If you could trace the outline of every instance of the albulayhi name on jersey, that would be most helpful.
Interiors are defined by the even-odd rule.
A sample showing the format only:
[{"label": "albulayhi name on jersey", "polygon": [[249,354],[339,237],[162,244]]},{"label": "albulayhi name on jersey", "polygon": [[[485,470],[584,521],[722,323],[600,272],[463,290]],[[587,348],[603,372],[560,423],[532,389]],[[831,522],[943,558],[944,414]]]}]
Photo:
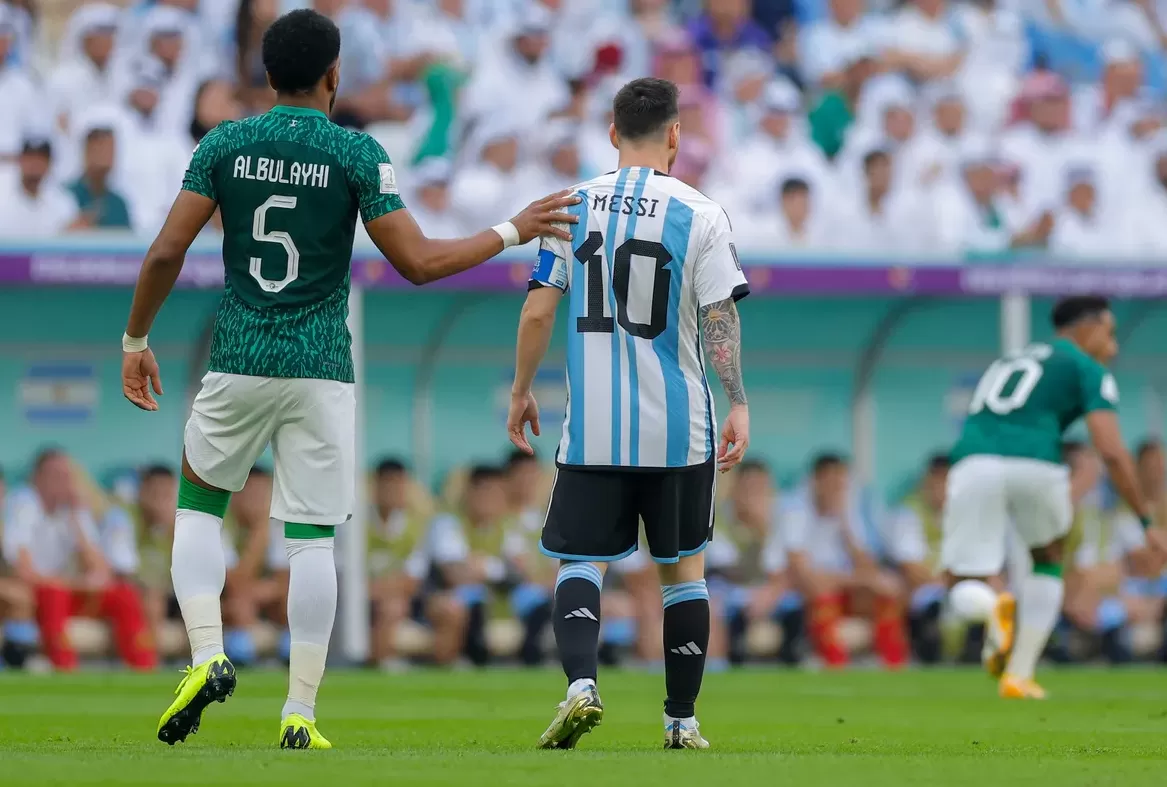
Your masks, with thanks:
[{"label": "albulayhi name on jersey", "polygon": [[274,159],[260,156],[240,155],[235,158],[233,174],[235,178],[293,185],[327,188],[330,174],[330,165],[319,163],[288,162],[282,159]]}]

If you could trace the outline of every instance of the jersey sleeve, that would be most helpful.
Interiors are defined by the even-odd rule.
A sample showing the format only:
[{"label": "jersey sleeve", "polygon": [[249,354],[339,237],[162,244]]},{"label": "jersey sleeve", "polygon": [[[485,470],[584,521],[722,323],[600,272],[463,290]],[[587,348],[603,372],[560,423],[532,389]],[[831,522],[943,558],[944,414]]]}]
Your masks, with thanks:
[{"label": "jersey sleeve", "polygon": [[[551,286],[566,292],[569,286],[569,260],[573,257],[570,243],[554,236],[545,236],[540,238],[540,245],[537,259],[528,283],[528,290]],[[569,207],[564,211],[577,216],[580,222],[586,222],[586,215],[581,208],[585,203],[581,202],[580,205]],[[569,231],[573,229],[572,225],[564,224],[558,226]]]},{"label": "jersey sleeve", "polygon": [[355,134],[349,152],[348,170],[349,180],[355,192],[362,219],[366,224],[384,215],[405,207],[399,192],[394,168],[387,153],[377,141],[367,134]]},{"label": "jersey sleeve", "polygon": [[1119,399],[1118,387],[1114,376],[1101,365],[1090,360],[1082,363],[1080,369],[1080,378],[1083,412],[1087,413],[1099,410],[1116,410]]},{"label": "jersey sleeve", "polygon": [[708,229],[696,261],[694,284],[699,308],[731,298],[736,301],[749,294],[749,286],[742,269],[732,237],[732,229],[727,215],[720,208]]},{"label": "jersey sleeve", "polygon": [[195,148],[183,180],[182,189],[218,201],[217,189],[214,182],[213,169],[228,151],[228,124],[224,123],[209,131]]}]

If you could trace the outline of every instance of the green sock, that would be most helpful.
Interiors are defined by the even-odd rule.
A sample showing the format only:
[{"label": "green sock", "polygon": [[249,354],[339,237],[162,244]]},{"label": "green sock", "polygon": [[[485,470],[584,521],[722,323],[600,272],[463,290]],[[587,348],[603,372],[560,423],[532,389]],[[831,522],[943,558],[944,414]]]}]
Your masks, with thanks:
[{"label": "green sock", "polygon": [[1058,579],[1062,578],[1063,574],[1063,568],[1061,564],[1043,563],[1035,563],[1032,570],[1032,574],[1047,576]]},{"label": "green sock", "polygon": [[194,484],[184,477],[180,477],[177,508],[205,513],[222,519],[225,515],[231,495],[229,491],[207,489]]},{"label": "green sock", "polygon": [[336,526],[325,526],[290,522],[286,522],[284,526],[284,534],[286,539],[298,539],[302,540],[311,539],[331,538],[335,536]]}]

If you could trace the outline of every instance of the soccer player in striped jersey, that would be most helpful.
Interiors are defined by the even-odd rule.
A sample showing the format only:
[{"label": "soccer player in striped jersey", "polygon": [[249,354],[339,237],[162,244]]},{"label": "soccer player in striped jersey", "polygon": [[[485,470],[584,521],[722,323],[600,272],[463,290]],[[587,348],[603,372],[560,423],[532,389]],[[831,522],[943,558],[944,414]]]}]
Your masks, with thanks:
[{"label": "soccer player in striped jersey", "polygon": [[[553,611],[554,633],[570,687],[539,744],[545,748],[571,748],[600,721],[603,711],[596,688],[601,586],[606,567],[637,550],[640,520],[662,584],[667,699],[664,713],[665,748],[708,748],[696,722],[694,707],[702,679],[709,640],[709,605],[702,553],[712,536],[715,475],[739,463],[748,445],[748,412],[740,364],[740,333],[736,301],[749,293],[732,241],[730,223],[722,207],[666,173],[676,157],[680,135],[676,85],[648,77],[627,83],[615,97],[611,141],[620,150],[620,169],[575,187],[583,201],[567,210],[578,217],[570,241],[542,241],[518,331],[516,371],[508,420],[511,441],[530,453],[524,425],[539,433],[538,411],[530,386],[547,348],[559,302],[566,292],[569,308],[567,360],[568,406],[556,459],[558,470],[540,544],[542,552],[560,560]],[[707,352],[732,406],[718,445],[712,396],[704,373]]]}]

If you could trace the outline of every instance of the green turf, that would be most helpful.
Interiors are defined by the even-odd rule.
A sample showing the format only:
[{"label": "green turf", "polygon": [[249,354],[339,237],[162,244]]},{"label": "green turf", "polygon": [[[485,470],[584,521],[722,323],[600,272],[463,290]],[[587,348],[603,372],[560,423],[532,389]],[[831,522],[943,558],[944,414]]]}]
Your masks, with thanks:
[{"label": "green turf", "polygon": [[236,697],[207,711],[201,732],[171,749],[154,739],[156,721],[175,684],[170,675],[139,677],[119,673],[37,677],[0,672],[0,785],[283,785],[287,787],[338,785],[505,785],[549,787],[564,785],[715,787],[778,785],[886,786],[1115,785],[1167,785],[1167,672],[1058,672],[1045,676],[1052,698],[1044,703],[1001,702],[988,678],[973,672],[815,674],[752,670],[708,677],[700,707],[703,729],[715,748],[708,752],[660,752],[660,675],[634,673],[606,674],[601,685],[607,716],[576,752],[541,752],[533,748],[563,690],[562,676],[553,672],[419,673],[391,676],[353,672],[328,675],[318,708],[321,729],[338,748],[330,752],[281,752],[273,748],[285,683],[278,673],[241,672]]}]

